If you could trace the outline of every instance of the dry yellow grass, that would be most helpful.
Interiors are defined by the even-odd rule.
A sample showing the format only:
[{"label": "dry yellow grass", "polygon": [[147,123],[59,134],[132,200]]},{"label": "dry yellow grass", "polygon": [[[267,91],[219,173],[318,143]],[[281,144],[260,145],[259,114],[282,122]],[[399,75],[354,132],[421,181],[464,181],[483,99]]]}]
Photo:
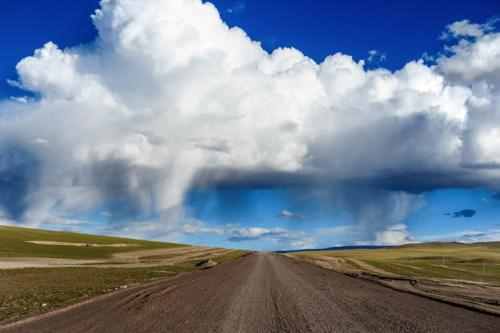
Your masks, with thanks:
[{"label": "dry yellow grass", "polygon": [[323,251],[313,252],[304,252],[293,254],[294,256],[328,262],[328,258],[347,269],[384,272],[401,276],[420,278],[434,278],[456,280],[464,280],[476,282],[486,282],[500,284],[500,243],[461,244],[453,243],[410,245],[392,248],[369,250]]}]

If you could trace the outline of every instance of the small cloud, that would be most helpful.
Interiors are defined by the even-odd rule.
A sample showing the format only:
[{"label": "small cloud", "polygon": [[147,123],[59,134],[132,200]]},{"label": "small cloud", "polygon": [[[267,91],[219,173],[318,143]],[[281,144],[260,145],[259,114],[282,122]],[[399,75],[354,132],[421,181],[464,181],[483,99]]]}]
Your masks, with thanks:
[{"label": "small cloud", "polygon": [[411,243],[415,242],[414,238],[411,236],[405,224],[399,224],[390,226],[385,230],[381,232],[376,232],[376,238],[375,245],[399,245]]},{"label": "small cloud", "polygon": [[368,53],[367,63],[380,62],[384,62],[387,58],[386,54],[381,52],[377,50],[370,50]]},{"label": "small cloud", "polygon": [[43,220],[43,224],[45,225],[66,226],[80,226],[88,224],[89,222],[85,220],[74,219],[61,217],[51,217],[51,218]]},{"label": "small cloud", "polygon": [[291,242],[290,245],[292,249],[300,249],[298,250],[312,248],[316,245],[314,238],[308,237],[307,238],[296,240]]},{"label": "small cloud", "polygon": [[37,138],[33,141],[35,144],[42,145],[47,145],[49,143],[47,139],[41,138]]},{"label": "small cloud", "polygon": [[24,90],[24,87],[19,81],[15,80],[7,79],[6,81],[9,86],[20,89]]},{"label": "small cloud", "polygon": [[205,234],[206,235],[215,235],[219,236],[224,235],[226,231],[221,227],[212,227],[205,224],[204,222],[194,220],[189,223],[183,225],[182,228],[182,233],[189,235]]},{"label": "small cloud", "polygon": [[495,241],[499,241],[500,239],[500,230],[496,229],[492,229],[494,230],[478,231],[469,231],[463,232],[458,238],[457,236],[457,241],[467,243],[486,242]]},{"label": "small cloud", "polygon": [[252,241],[261,239],[266,238],[288,238],[289,234],[287,230],[280,228],[269,229],[265,228],[255,227],[248,228],[241,228],[232,230],[231,235],[228,240],[233,242]]},{"label": "small cloud", "polygon": [[28,104],[30,100],[29,97],[25,96],[17,97],[11,96],[10,99],[11,101],[16,102],[22,104]]},{"label": "small cloud", "polygon": [[454,218],[470,218],[474,217],[477,213],[477,211],[472,209],[466,209],[452,213],[445,214]]},{"label": "small cloud", "polygon": [[288,210],[282,210],[278,216],[284,219],[297,219],[301,220],[304,219],[304,216],[300,214],[292,212]]},{"label": "small cloud", "polygon": [[294,232],[283,228],[272,228],[252,227],[242,228],[234,225],[233,229],[228,230],[227,234],[229,235],[228,241],[235,242],[258,241],[263,241],[270,242],[275,245],[275,248],[280,249],[300,249],[313,248],[316,244],[315,238],[308,235],[305,232],[301,231]]},{"label": "small cloud", "polygon": [[500,229],[494,228],[495,229],[481,230],[468,230],[450,234],[428,237],[427,237],[421,241],[427,241],[450,242],[473,243],[479,242],[483,242],[500,241]]},{"label": "small cloud", "polygon": [[434,63],[436,61],[437,57],[437,56],[429,54],[430,53],[425,52],[422,56],[421,58],[424,62],[429,63]]},{"label": "small cloud", "polygon": [[466,19],[465,20],[457,21],[447,26],[446,31],[442,33],[440,39],[444,40],[452,38],[478,38],[483,36],[484,34],[495,30],[495,26],[499,19],[495,18],[490,20],[483,24],[473,23]]},{"label": "small cloud", "polygon": [[242,12],[246,9],[246,3],[242,1],[238,1],[234,3],[234,5],[226,9],[226,12],[230,14],[238,14]]}]

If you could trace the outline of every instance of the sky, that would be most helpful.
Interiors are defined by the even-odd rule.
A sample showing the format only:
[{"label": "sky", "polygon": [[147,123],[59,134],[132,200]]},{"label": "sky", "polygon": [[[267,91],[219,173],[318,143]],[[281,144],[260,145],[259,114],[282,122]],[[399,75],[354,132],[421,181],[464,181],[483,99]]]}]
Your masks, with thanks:
[{"label": "sky", "polygon": [[96,1],[42,0],[35,2],[22,0],[4,4],[0,16],[0,41],[4,47],[0,59],[0,223],[248,249],[276,250],[359,244],[388,245],[429,241],[500,241],[500,115],[500,4],[496,1],[419,2],[383,1],[289,1],[114,0]]}]

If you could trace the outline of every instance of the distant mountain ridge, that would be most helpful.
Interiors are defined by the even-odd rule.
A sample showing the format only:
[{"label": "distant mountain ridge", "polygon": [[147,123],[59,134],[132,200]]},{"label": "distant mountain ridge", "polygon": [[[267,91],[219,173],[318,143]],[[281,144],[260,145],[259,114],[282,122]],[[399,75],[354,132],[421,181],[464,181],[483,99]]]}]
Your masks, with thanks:
[{"label": "distant mountain ridge", "polygon": [[375,249],[379,249],[390,248],[394,246],[384,246],[364,245],[358,246],[352,245],[354,246],[341,246],[324,248],[314,249],[289,250],[275,251],[275,253],[291,253],[304,252],[325,251],[331,251],[350,250],[360,250]]},{"label": "distant mountain ridge", "polygon": [[362,245],[358,246],[354,245],[350,246],[341,246],[324,248],[312,249],[287,250],[275,251],[275,253],[291,253],[304,252],[327,251],[356,250],[372,250],[394,248],[417,247],[442,246],[482,246],[486,245],[489,246],[500,247],[500,241],[492,241],[490,242],[477,242],[473,243],[451,242],[438,242],[416,243],[412,243],[401,245],[394,246],[388,245],[383,246],[369,245]]}]

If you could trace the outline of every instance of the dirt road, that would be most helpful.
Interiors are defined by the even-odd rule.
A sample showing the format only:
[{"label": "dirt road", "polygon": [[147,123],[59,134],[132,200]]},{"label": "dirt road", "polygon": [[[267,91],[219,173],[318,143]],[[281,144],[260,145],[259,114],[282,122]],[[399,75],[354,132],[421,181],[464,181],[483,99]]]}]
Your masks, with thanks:
[{"label": "dirt road", "polygon": [[250,332],[500,332],[500,318],[475,312],[392,290],[369,282],[352,278],[305,263],[297,262],[285,257],[271,254],[258,254],[246,257],[236,262],[219,266],[210,270],[189,274],[170,280],[112,295],[60,312],[1,329],[0,332],[107,332],[221,332],[225,333]]}]

